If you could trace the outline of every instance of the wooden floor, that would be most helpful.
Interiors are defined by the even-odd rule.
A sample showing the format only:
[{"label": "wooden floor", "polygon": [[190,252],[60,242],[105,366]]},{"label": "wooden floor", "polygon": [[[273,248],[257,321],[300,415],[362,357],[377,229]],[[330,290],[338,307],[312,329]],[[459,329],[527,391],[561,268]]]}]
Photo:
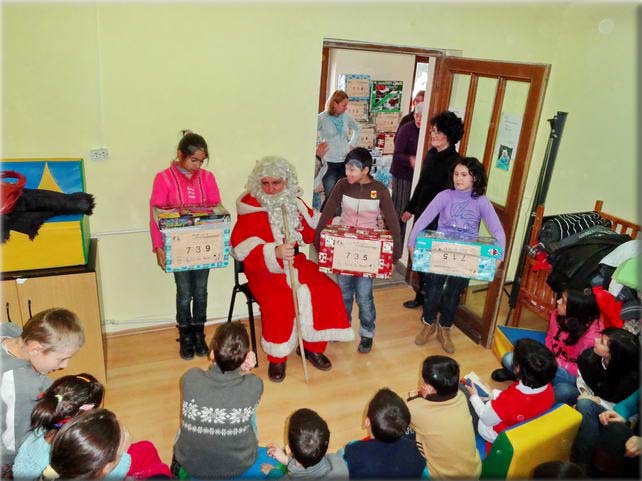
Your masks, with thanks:
[{"label": "wooden floor", "polygon": [[[300,357],[294,355],[288,360],[286,380],[278,385],[267,379],[267,363],[265,355],[259,348],[259,367],[253,371],[263,379],[265,388],[257,413],[260,444],[283,441],[283,427],[286,416],[296,409],[303,407],[314,409],[328,422],[331,432],[330,451],[335,451],[351,440],[365,436],[362,426],[363,412],[368,401],[379,388],[388,386],[402,396],[417,387],[420,365],[426,355],[445,354],[435,338],[420,348],[412,342],[419,327],[420,311],[402,308],[402,302],[411,298],[414,293],[407,285],[375,289],[377,331],[372,351],[365,355],[357,352],[358,338],[350,343],[330,343],[326,353],[335,365],[330,372],[321,372],[309,365],[310,380],[304,383]],[[185,362],[179,358],[175,328],[108,338],[106,351],[108,384],[105,407],[114,411],[136,440],[148,439],[155,443],[164,462],[170,463],[173,442],[179,426],[179,378],[187,369],[196,366],[206,369],[208,362],[204,357]],[[474,369],[492,387],[501,387],[490,380],[490,372],[499,366],[491,351],[475,344],[460,331],[454,328],[453,339],[457,352],[452,356],[460,363],[462,375]],[[216,326],[209,326],[206,330],[208,341]]]}]

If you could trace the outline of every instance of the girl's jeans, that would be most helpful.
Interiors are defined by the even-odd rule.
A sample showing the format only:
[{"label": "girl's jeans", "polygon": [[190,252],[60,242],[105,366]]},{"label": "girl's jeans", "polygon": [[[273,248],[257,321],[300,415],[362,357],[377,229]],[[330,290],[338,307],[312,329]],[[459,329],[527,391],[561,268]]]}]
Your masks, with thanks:
[{"label": "girl's jeans", "polygon": [[353,298],[356,297],[356,301],[359,308],[359,315],[360,323],[359,336],[373,339],[375,332],[376,311],[374,303],[373,290],[373,278],[345,275],[340,274],[338,277],[338,284],[341,290],[344,303],[349,320],[352,321],[352,316]]},{"label": "girl's jeans", "polygon": [[205,323],[207,315],[207,286],[209,273],[209,269],[203,269],[199,270],[191,270],[178,272],[174,272],[174,276],[177,290],[176,295],[176,321],[181,326]]},{"label": "girl's jeans", "polygon": [[[555,396],[555,403],[565,403],[573,406],[579,396],[579,392],[576,386],[576,377],[572,375],[569,371],[562,367],[558,366],[555,376],[551,383],[552,384]],[[503,357],[501,362],[503,367],[512,372],[513,352],[508,352]]]},{"label": "girl's jeans", "polygon": [[423,322],[427,324],[432,324],[435,320],[439,310],[441,314],[439,322],[442,327],[450,328],[453,325],[455,313],[458,306],[460,296],[463,291],[468,285],[470,279],[452,276],[448,276],[439,274],[428,273],[423,276],[423,292],[424,296],[423,317]]}]

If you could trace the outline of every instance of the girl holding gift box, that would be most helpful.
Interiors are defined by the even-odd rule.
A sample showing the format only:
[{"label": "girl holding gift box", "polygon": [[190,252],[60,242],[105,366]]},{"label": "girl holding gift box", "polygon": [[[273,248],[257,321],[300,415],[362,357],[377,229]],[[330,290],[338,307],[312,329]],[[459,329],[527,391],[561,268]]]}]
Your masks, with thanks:
[{"label": "girl holding gift box", "polygon": [[[323,178],[323,186],[326,198],[328,198],[336,182],[344,176],[344,160],[347,153],[358,145],[360,130],[359,124],[346,112],[349,102],[348,95],[343,90],[335,90],[327,102],[325,111],[318,114],[318,125],[317,130],[320,143],[326,142],[328,146],[328,150],[324,157],[327,164],[327,171]],[[348,139],[348,128],[353,132]]]},{"label": "girl holding gift box", "polygon": [[[408,246],[411,256],[414,249],[417,235],[439,215],[438,230],[442,231],[455,230],[474,237],[478,236],[480,223],[483,219],[492,236],[496,238],[503,250],[505,246],[505,233],[498,217],[491,203],[484,194],[487,183],[486,176],[482,165],[477,158],[468,157],[457,160],[453,166],[451,188],[440,192],[431,202],[415,223],[408,242]],[[469,283],[469,279],[430,273],[426,273],[423,281],[424,301],[421,332],[416,336],[426,341],[437,332],[438,339],[444,350],[449,353],[454,353],[454,348],[450,334],[460,295]],[[435,319],[440,311],[439,322]]]},{"label": "girl holding gift box", "polygon": [[[212,172],[202,169],[202,165],[209,157],[207,143],[203,137],[185,129],[177,149],[177,157],[168,168],[158,173],[155,177],[150,202],[150,232],[154,251],[157,257],[158,265],[165,271],[166,257],[161,233],[154,217],[154,207],[178,207],[186,205],[205,205],[212,206],[220,203],[221,199],[216,181]],[[184,359],[192,359],[195,353],[199,356],[206,356],[209,351],[205,342],[204,326],[207,308],[207,288],[209,269],[200,269],[177,272],[173,272],[177,289],[176,300],[176,317],[180,338],[180,356]]]},{"label": "girl holding gift box", "polygon": [[[394,242],[393,255],[393,263],[401,257],[402,246],[399,223],[389,191],[383,184],[373,179],[370,173],[372,158],[367,149],[358,146],[345,157],[345,171],[347,178],[338,181],[326,203],[316,228],[315,239],[315,247],[319,252],[321,231],[330,222],[338,208],[342,207],[340,225],[362,227],[374,229],[378,227],[377,220],[382,213],[385,222],[392,233]],[[373,296],[373,278],[355,276],[347,274],[338,274],[338,283],[341,289],[347,315],[350,321],[354,297],[359,307],[360,331],[361,340],[357,351],[367,353],[371,350],[375,329],[376,313]]]}]

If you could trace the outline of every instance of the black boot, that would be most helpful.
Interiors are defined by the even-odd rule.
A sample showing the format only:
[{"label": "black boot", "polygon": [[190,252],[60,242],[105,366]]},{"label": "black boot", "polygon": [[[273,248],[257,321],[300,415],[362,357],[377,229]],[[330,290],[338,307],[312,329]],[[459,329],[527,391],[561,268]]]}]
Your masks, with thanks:
[{"label": "black boot", "polygon": [[404,302],[403,305],[405,308],[412,309],[420,307],[422,307],[424,303],[424,299],[422,294],[421,291],[417,291],[414,299]]},{"label": "black boot", "polygon": [[208,347],[205,341],[204,324],[197,324],[191,326],[192,329],[194,348],[197,356],[206,356],[209,351]]},{"label": "black boot", "polygon": [[194,358],[195,348],[192,333],[192,326],[188,325],[178,325],[179,334],[179,338],[177,340],[180,344],[180,348],[179,353],[181,358],[187,360]]}]

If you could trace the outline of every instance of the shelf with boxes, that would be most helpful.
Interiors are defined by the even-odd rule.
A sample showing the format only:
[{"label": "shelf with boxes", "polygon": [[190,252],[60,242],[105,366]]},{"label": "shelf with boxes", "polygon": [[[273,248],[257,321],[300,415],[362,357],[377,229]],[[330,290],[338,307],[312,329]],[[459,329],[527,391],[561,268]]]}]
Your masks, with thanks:
[{"label": "shelf with boxes", "polygon": [[403,81],[385,80],[373,80],[368,74],[339,74],[338,88],[344,90],[348,95],[349,102],[347,112],[359,123],[361,128],[358,145],[369,150],[373,156],[374,163],[373,172],[374,178],[389,187],[391,180],[390,167],[394,150],[394,137],[400,121]]}]

